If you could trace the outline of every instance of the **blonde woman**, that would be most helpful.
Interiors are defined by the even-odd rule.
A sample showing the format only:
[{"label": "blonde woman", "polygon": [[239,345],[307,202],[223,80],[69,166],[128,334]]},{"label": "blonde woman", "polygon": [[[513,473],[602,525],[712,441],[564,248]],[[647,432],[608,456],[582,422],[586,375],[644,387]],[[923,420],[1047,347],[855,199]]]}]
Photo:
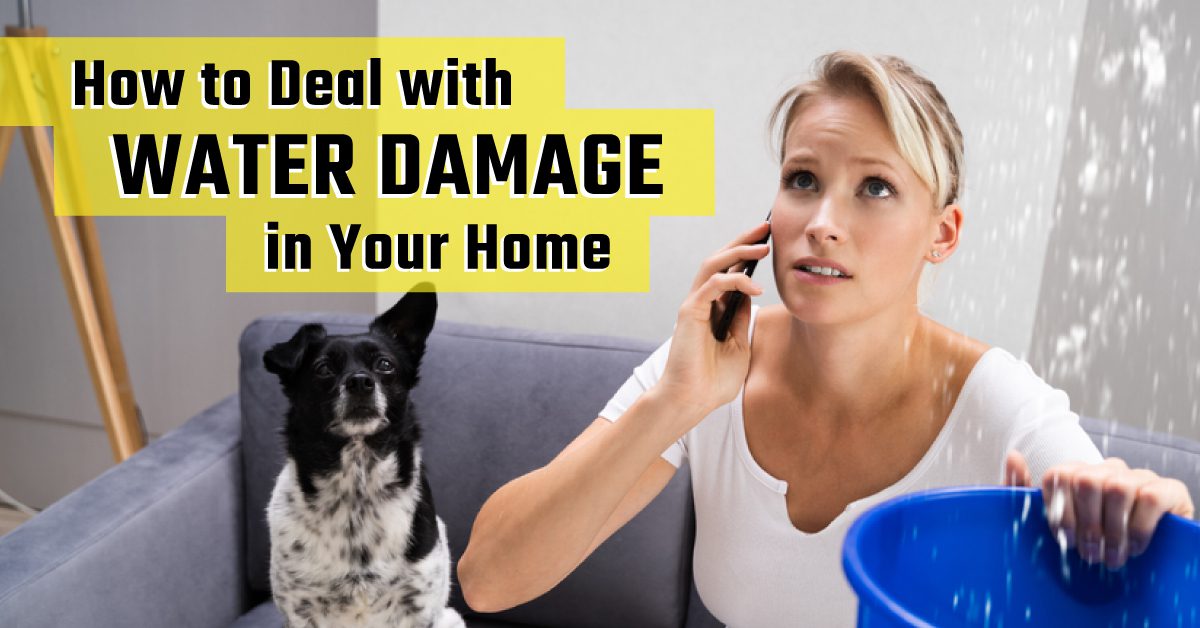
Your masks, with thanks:
[{"label": "blonde woman", "polygon": [[[528,601],[551,589],[660,492],[685,457],[689,460],[696,512],[694,572],[698,593],[714,616],[732,626],[852,625],[857,601],[841,572],[840,551],[848,526],[866,507],[903,493],[941,486],[984,483],[1041,484],[1051,497],[1048,515],[1061,540],[1089,559],[1114,567],[1145,550],[1157,522],[1168,511],[1191,517],[1194,509],[1184,484],[1102,457],[1071,411],[1066,394],[1049,386],[1013,355],[955,332],[922,315],[917,306],[918,283],[926,265],[944,262],[958,247],[963,211],[957,203],[962,178],[963,142],[957,123],[936,86],[898,58],[836,51],[817,60],[813,79],[785,93],[771,117],[780,134],[781,177],[770,224],[759,224],[704,261],[677,316],[673,337],[633,372],[592,424],[546,466],[508,483],[489,498],[478,515],[457,572],[468,604],[480,611],[498,611]],[[760,308],[743,302],[728,340],[716,342],[709,326],[732,290],[759,296],[763,288],[731,267],[764,258],[771,247],[780,306]],[[756,244],[770,229],[772,244]]]}]

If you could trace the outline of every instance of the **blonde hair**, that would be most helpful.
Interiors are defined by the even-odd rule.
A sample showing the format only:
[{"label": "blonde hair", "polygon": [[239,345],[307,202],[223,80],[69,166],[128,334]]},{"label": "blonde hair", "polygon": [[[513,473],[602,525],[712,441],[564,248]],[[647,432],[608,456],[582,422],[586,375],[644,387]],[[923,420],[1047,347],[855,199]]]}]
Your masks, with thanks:
[{"label": "blonde hair", "polygon": [[964,148],[961,131],[944,98],[935,85],[900,58],[884,55],[870,55],[849,51],[836,51],[818,57],[813,64],[813,79],[792,87],[776,103],[770,116],[769,127],[773,130],[778,127],[779,154],[782,159],[788,129],[804,103],[816,96],[861,96],[873,101],[882,113],[901,155],[932,193],[937,210],[953,202],[959,197]]}]

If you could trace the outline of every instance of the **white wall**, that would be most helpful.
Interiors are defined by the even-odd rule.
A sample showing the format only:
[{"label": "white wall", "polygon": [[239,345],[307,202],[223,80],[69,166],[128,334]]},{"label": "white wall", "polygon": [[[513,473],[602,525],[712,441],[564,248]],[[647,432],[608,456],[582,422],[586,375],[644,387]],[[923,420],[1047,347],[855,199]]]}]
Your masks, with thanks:
[{"label": "white wall", "polygon": [[[766,2],[754,3],[612,1],[588,4],[541,0],[506,4],[482,0],[466,2],[382,2],[379,33],[384,36],[562,36],[566,43],[566,104],[576,108],[712,108],[716,119],[716,216],[652,219],[651,291],[625,294],[441,294],[442,316],[453,319],[552,330],[665,338],[700,260],[767,213],[779,175],[767,147],[764,122],[774,101],[790,84],[804,77],[814,57],[839,47],[901,56],[932,77],[947,98],[963,130],[966,144],[965,231],[961,248],[933,279],[923,307],[940,321],[1023,356],[1029,346],[1056,185],[1086,3],[1082,0],[1034,5],[1007,3]],[[377,308],[389,306],[397,295],[379,295]],[[770,286],[769,265],[763,264],[760,280]],[[778,302],[770,289],[763,302]]]}]

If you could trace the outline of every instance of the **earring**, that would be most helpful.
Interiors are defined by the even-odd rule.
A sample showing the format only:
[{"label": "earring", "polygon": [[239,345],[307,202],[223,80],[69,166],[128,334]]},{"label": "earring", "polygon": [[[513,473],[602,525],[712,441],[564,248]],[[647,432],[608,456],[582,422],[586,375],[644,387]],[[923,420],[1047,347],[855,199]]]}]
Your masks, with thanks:
[{"label": "earring", "polygon": [[931,252],[932,257],[936,258],[940,258],[941,257],[941,253],[942,252],[935,250]]}]

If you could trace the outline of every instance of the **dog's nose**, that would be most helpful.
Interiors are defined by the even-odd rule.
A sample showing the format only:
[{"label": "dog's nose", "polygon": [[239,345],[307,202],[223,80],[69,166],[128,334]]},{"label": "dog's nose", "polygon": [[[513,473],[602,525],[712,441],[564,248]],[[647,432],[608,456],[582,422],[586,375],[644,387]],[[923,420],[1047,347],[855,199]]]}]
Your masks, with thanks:
[{"label": "dog's nose", "polygon": [[362,373],[355,373],[348,378],[347,385],[348,390],[352,393],[369,393],[373,391],[374,385],[374,380],[369,375]]}]

